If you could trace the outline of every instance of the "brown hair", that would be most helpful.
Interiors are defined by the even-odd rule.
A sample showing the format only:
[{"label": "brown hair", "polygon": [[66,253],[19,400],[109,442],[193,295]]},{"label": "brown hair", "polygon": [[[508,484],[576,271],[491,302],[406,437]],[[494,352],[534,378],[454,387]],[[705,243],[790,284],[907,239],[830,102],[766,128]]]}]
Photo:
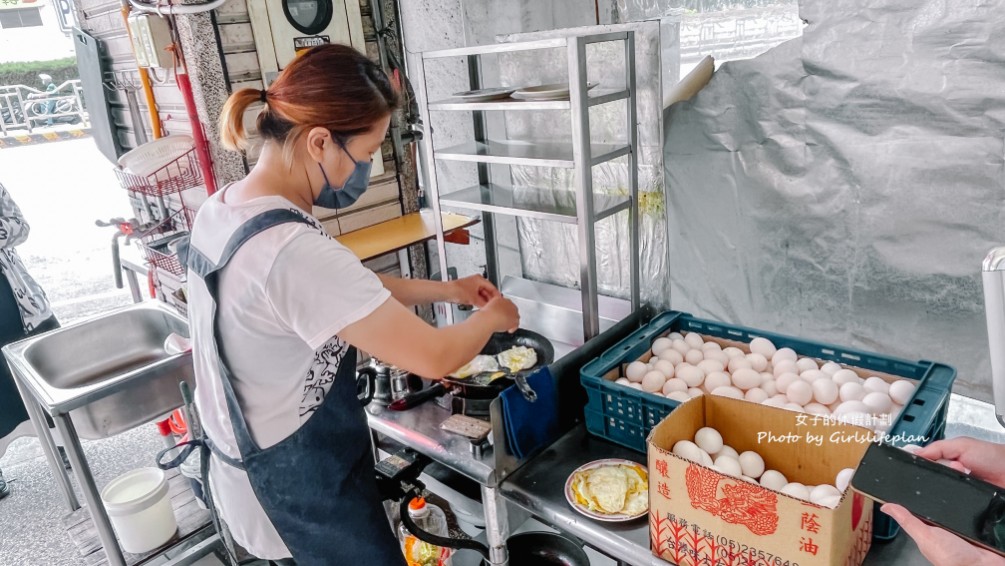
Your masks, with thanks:
[{"label": "brown hair", "polygon": [[293,148],[302,136],[313,127],[325,127],[342,140],[367,131],[379,120],[391,113],[399,104],[398,92],[380,67],[358,51],[346,45],[330,44],[312,48],[293,60],[266,91],[243,89],[233,93],[226,102],[220,117],[221,142],[226,148],[235,150],[246,149],[249,144],[244,126],[244,113],[250,105],[261,100],[267,104],[257,119],[257,129],[262,138],[282,143],[286,161],[291,162]]}]

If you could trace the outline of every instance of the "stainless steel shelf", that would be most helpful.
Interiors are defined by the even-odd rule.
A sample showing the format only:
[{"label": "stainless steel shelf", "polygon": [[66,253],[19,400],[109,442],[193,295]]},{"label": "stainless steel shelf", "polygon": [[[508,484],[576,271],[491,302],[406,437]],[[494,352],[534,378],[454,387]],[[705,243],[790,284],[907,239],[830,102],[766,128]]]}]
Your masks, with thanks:
[{"label": "stainless steel shelf", "polygon": [[[474,186],[440,196],[440,201],[442,205],[471,210],[504,214],[570,224],[576,224],[578,220],[575,192],[532,188],[515,188],[491,184]],[[628,196],[619,196],[596,194],[594,198],[595,219],[599,220],[628,208],[630,204]]]},{"label": "stainless steel shelf", "polygon": [[[569,100],[532,101],[509,98],[497,100],[477,102],[466,101],[458,98],[451,98],[429,103],[429,110],[450,111],[518,111],[541,110],[569,110],[572,106]],[[628,89],[597,88],[588,92],[587,102],[590,107],[626,99],[631,95]]]},{"label": "stainless steel shelf", "polygon": [[422,53],[423,59],[430,59],[461,56],[494,54],[539,49],[566,47],[568,39],[564,37],[532,41],[496,44],[430,51]]},{"label": "stainless steel shelf", "polygon": [[[510,165],[520,165],[563,168],[573,168],[576,164],[571,143],[534,143],[515,141],[488,141],[486,142],[468,142],[434,151],[434,158],[441,160]],[[593,166],[630,154],[631,149],[629,145],[591,144],[592,162]]]}]

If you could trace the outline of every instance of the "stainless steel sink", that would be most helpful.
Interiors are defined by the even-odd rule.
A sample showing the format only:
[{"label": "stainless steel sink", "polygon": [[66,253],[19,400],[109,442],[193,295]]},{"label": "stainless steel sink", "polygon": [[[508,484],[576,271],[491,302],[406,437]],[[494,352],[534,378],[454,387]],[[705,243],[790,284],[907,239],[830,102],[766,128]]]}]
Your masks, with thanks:
[{"label": "stainless steel sink", "polygon": [[182,404],[178,381],[185,380],[194,387],[194,376],[190,353],[170,354],[162,346],[171,332],[188,337],[188,325],[184,318],[163,303],[150,301],[129,307],[7,346],[3,351],[16,377],[34,396],[51,416],[69,412],[79,437],[97,439],[114,435],[165,415]]}]

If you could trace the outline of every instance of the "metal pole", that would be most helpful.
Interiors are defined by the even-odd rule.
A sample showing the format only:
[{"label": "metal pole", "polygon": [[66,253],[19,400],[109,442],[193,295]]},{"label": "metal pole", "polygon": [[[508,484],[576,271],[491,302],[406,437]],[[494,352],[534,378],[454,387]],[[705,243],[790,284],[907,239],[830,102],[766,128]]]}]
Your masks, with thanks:
[{"label": "metal pole", "polygon": [[[488,212],[482,212],[482,219],[485,242],[486,270],[490,281],[498,287],[501,277],[499,272],[497,246],[497,234],[494,215]],[[482,89],[482,73],[479,55],[468,55],[467,60],[469,79],[469,89],[474,90]],[[489,139],[485,111],[472,111],[474,139],[477,143],[486,143]],[[478,163],[477,168],[479,185],[486,187],[491,183],[489,165],[485,163]]]},{"label": "metal pole", "polygon": [[481,491],[485,522],[485,532],[489,549],[489,562],[494,566],[508,566],[508,551],[506,542],[510,534],[509,520],[505,501],[497,489],[481,485]]},{"label": "metal pole", "polygon": [[631,248],[630,260],[631,280],[631,303],[633,311],[640,309],[640,241],[641,219],[639,211],[638,164],[639,156],[637,124],[636,76],[635,63],[634,31],[628,31],[624,44],[625,48],[626,86],[629,90],[629,97],[627,101],[627,126],[628,142],[631,149],[628,159],[628,177],[630,188],[629,224]]},{"label": "metal pole", "polygon": [[[448,269],[442,219],[437,182],[436,164],[434,154],[433,130],[428,105],[428,95],[423,56],[419,55],[416,59],[417,72],[414,83],[416,96],[425,133],[424,137],[419,143],[421,151],[426,158],[423,163],[425,175],[425,188],[428,198],[429,204],[433,211],[436,234],[436,243],[440,268],[441,281],[449,281]],[[453,308],[446,308],[444,313],[447,324],[454,324]]]},{"label": "metal pole", "polygon": [[592,156],[590,140],[589,110],[586,85],[587,79],[585,44],[583,37],[569,37],[568,42],[568,72],[569,76],[574,168],[577,186],[577,224],[580,252],[580,282],[582,297],[584,340],[589,340],[599,334],[599,318],[597,292],[594,200],[592,182]]},{"label": "metal pole", "polygon": [[103,547],[110,566],[126,566],[123,555],[111,526],[107,513],[100,499],[100,495],[89,467],[84,457],[82,447],[69,414],[60,414],[54,418],[57,429],[63,437],[66,451],[81,489],[90,514]]},{"label": "metal pole", "polygon": [[71,484],[62,460],[58,455],[58,450],[50,432],[43,413],[37,401],[20,381],[15,370],[11,367],[11,372],[36,434],[40,442],[51,472],[70,511],[75,511],[81,507]]}]

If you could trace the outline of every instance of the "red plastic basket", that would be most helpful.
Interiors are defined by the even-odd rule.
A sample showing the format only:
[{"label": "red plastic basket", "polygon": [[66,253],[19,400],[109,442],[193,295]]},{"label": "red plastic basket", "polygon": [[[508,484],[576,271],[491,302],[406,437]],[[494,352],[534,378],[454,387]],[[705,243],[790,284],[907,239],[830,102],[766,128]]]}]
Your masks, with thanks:
[{"label": "red plastic basket", "polygon": [[185,268],[178,259],[177,255],[167,250],[166,243],[162,244],[149,244],[144,246],[147,259],[157,267],[175,275],[179,277],[185,275]]},{"label": "red plastic basket", "polygon": [[123,188],[150,196],[162,196],[177,193],[202,184],[202,176],[194,148],[149,175],[141,176],[133,174],[121,169],[114,169]]}]

